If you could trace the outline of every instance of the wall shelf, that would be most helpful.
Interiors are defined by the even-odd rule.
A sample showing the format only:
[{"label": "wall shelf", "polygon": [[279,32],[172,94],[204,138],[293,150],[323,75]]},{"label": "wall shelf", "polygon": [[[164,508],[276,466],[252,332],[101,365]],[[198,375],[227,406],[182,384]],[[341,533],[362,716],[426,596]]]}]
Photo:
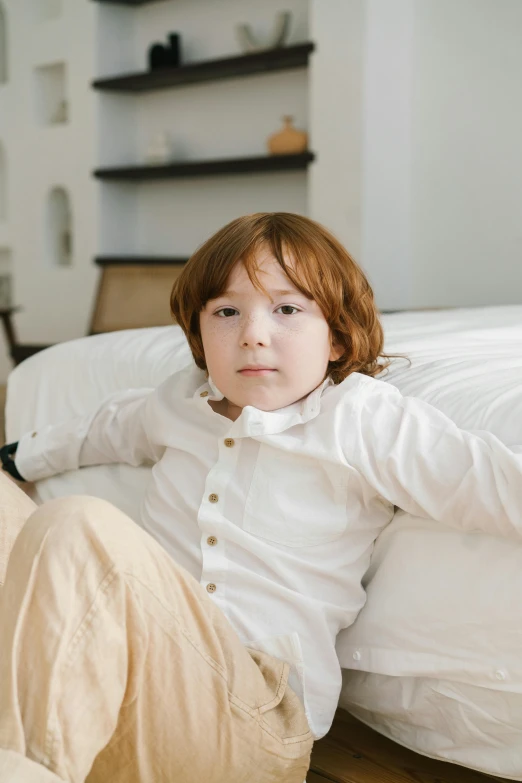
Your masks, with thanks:
[{"label": "wall shelf", "polygon": [[149,4],[154,2],[158,2],[160,0],[95,0],[95,2],[103,3],[108,4],[115,4],[131,6],[140,6],[145,4]]},{"label": "wall shelf", "polygon": [[114,266],[130,266],[134,265],[141,266],[147,265],[162,266],[172,266],[183,265],[188,261],[188,257],[183,257],[147,256],[140,256],[134,255],[124,256],[121,255],[117,256],[98,256],[94,259],[96,264],[101,267]]},{"label": "wall shelf", "polygon": [[141,181],[161,179],[172,179],[205,176],[262,173],[295,170],[305,170],[315,157],[311,151],[299,154],[252,157],[198,161],[175,162],[159,165],[145,165],[97,169],[93,172],[95,177],[104,180],[130,180]]},{"label": "wall shelf", "polygon": [[147,72],[133,73],[127,75],[98,79],[93,82],[93,87],[98,90],[137,93],[184,86],[195,83],[234,78],[269,72],[300,68],[308,65],[309,55],[315,49],[312,42],[305,43],[237,56],[197,62],[173,68],[164,68]]}]

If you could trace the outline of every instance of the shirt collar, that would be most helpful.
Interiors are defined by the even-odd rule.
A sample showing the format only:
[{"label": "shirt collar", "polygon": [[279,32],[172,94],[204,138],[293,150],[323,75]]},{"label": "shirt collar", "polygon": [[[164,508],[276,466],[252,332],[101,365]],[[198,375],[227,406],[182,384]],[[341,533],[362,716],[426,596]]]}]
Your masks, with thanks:
[{"label": "shirt collar", "polygon": [[323,382],[323,383],[310,393],[307,397],[300,401],[302,417],[305,422],[315,417],[319,413],[321,400],[323,394],[326,389],[335,384],[329,375]]},{"label": "shirt collar", "polygon": [[[290,405],[274,411],[263,411],[252,406],[246,406],[237,420],[231,423],[230,435],[237,437],[246,437],[255,435],[274,434],[281,432],[297,424],[304,424],[317,416],[320,410],[322,396],[326,389],[333,385],[332,379],[328,377],[305,398]],[[203,397],[208,405],[208,400],[221,400],[225,397],[209,375],[206,382],[198,387],[194,394],[194,398]]]},{"label": "shirt collar", "polygon": [[208,377],[208,386],[210,390],[212,395],[212,399],[214,399],[218,401],[223,399],[224,396],[215,384],[212,379],[210,375]]}]

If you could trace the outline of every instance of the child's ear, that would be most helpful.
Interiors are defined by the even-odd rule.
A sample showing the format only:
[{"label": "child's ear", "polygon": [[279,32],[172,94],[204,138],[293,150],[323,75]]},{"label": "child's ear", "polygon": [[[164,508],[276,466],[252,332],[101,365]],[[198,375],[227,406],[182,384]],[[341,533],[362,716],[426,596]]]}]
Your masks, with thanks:
[{"label": "child's ear", "polygon": [[341,358],[344,353],[344,347],[337,343],[332,343],[330,351],[329,360],[331,362],[336,361]]}]

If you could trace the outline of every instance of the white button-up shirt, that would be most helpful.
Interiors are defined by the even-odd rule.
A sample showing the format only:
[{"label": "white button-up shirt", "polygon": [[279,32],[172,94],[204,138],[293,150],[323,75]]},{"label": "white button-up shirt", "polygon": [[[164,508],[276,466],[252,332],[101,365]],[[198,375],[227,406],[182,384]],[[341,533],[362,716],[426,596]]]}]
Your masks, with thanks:
[{"label": "white button-up shirt", "polygon": [[134,465],[153,462],[152,478],[143,502],[140,524],[205,587],[246,645],[271,653],[291,663],[291,684],[302,699],[314,736],[323,736],[330,726],[341,689],[341,672],[334,644],[339,631],[352,623],[366,600],[361,581],[369,563],[375,539],[392,518],[395,506],[466,530],[474,528],[519,537],[522,530],[522,460],[491,434],[462,432],[447,417],[423,401],[403,396],[394,386],[355,372],[337,386],[327,380],[304,400],[268,413],[247,405],[234,423],[214,411],[208,402],[224,397],[203,372],[192,366],[171,376],[155,390],[134,390],[113,395],[94,414],[25,435],[20,441],[15,463],[23,476],[32,481],[84,465],[124,462]]}]

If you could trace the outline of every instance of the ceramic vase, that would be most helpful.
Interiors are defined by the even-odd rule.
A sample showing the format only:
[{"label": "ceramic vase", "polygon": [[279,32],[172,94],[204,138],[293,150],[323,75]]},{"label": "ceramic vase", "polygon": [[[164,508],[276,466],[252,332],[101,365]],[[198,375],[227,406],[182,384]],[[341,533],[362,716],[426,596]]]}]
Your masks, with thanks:
[{"label": "ceramic vase", "polygon": [[256,37],[249,24],[240,24],[236,25],[236,36],[242,51],[246,54],[279,47],[283,46],[288,36],[292,16],[290,12],[282,11],[277,14],[275,18],[271,35],[267,38],[265,42],[260,42]]},{"label": "ceramic vase", "polygon": [[271,155],[294,154],[298,154],[306,151],[308,146],[308,134],[304,131],[295,128],[293,124],[293,116],[283,116],[284,125],[283,129],[272,135],[267,139],[268,150]]},{"label": "ceramic vase", "polygon": [[169,39],[169,46],[167,50],[167,54],[168,64],[171,67],[179,67],[181,59],[180,45],[181,41],[181,37],[179,33],[172,33],[168,35]]},{"label": "ceramic vase", "polygon": [[148,58],[149,64],[149,69],[153,70],[170,67],[177,67],[180,65],[181,57],[180,51],[181,37],[179,33],[170,33],[168,37],[170,41],[168,45],[157,43],[152,44],[149,50]]},{"label": "ceramic vase", "polygon": [[150,47],[149,52],[149,70],[155,70],[166,67],[168,63],[167,60],[167,49],[163,44],[155,43]]}]

